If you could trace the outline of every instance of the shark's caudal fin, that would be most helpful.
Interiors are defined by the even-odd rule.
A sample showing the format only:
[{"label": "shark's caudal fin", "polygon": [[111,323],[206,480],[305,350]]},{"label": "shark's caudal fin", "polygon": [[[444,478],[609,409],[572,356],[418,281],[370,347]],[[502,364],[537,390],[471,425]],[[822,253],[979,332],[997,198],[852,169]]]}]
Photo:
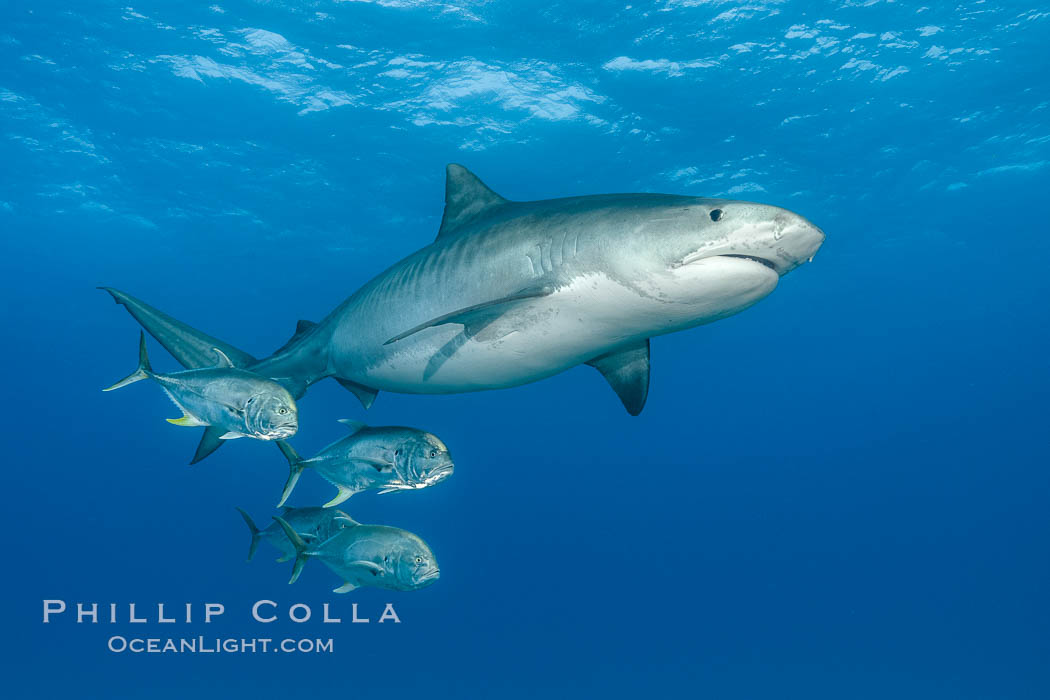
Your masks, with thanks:
[{"label": "shark's caudal fin", "polygon": [[[227,343],[194,328],[128,294],[109,287],[99,287],[112,296],[116,303],[124,306],[140,325],[168,350],[182,366],[188,369],[195,369],[216,366],[217,349],[233,366],[253,371],[279,382],[289,390],[295,399],[301,398],[310,384],[330,374],[327,370],[326,342],[321,334],[315,332],[320,327],[313,322],[300,320],[292,337],[268,358],[261,360]],[[373,403],[378,392],[374,389],[343,379],[338,379],[339,383],[354,394],[366,409]],[[217,448],[216,442],[203,440],[194,459],[195,464]]]},{"label": "shark's caudal fin", "polygon": [[294,583],[300,575],[307,558],[315,553],[307,551],[307,545],[297,532],[282,518],[278,516],[274,516],[274,520],[279,524],[295,548],[296,552],[296,556],[289,584]]},{"label": "shark's caudal fin", "polygon": [[216,366],[216,347],[237,367],[247,367],[258,362],[253,356],[229,344],[195,329],[158,310],[142,301],[118,290],[106,287],[99,287],[112,296],[117,304],[123,305],[134,318],[185,368],[192,369]]},{"label": "shark's caudal fin", "polygon": [[260,531],[247,513],[242,509],[238,507],[236,509],[240,514],[246,523],[251,533],[251,541],[247,561],[251,561],[256,551],[260,536]]},{"label": "shark's caudal fin", "polygon": [[139,362],[135,371],[131,374],[109,387],[102,390],[104,391],[111,391],[141,380],[149,378],[152,370],[148,357],[144,334],[140,330],[139,351]]},{"label": "shark's caudal fin", "polygon": [[283,507],[294,489],[301,474],[306,465],[296,451],[286,442],[282,440],[278,440],[276,444],[289,463],[289,476],[284,487],[281,498],[276,507]]}]

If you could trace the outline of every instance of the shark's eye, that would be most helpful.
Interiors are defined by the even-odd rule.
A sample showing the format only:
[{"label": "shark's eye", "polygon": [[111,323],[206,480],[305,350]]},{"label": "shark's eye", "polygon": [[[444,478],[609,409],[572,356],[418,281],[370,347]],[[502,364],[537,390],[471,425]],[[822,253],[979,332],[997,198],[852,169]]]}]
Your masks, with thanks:
[{"label": "shark's eye", "polygon": [[717,222],[721,220],[723,216],[723,211],[720,209],[714,209],[709,214],[712,221]]}]

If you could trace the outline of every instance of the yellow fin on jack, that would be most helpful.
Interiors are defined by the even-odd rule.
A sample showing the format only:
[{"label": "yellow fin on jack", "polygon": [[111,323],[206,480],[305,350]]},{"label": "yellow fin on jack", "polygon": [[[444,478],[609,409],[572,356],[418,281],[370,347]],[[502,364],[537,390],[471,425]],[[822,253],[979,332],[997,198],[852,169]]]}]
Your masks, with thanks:
[{"label": "yellow fin on jack", "polygon": [[167,422],[182,427],[198,427],[207,425],[185,411],[182,417],[175,419],[167,419]]},{"label": "yellow fin on jack", "polygon": [[333,507],[342,503],[352,496],[355,492],[349,488],[342,486],[338,486],[338,493],[333,499],[323,505],[323,508],[328,508]]}]

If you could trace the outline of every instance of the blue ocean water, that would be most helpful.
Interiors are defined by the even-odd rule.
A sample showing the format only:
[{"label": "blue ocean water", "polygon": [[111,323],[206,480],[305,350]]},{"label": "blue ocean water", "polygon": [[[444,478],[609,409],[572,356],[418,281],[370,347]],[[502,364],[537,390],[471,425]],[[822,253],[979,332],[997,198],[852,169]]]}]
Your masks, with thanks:
[{"label": "blue ocean water", "polygon": [[[1050,13],[1037,3],[976,0],[926,6],[893,1],[670,0],[648,3],[387,0],[274,2],[41,4],[13,0],[0,9],[0,157],[7,496],[3,655],[5,697],[367,697],[1046,698],[1050,692],[1047,429],[1048,361],[1046,176],[1050,170]],[[249,538],[235,505],[266,524],[288,469],[273,446],[244,439],[188,468],[199,434],[164,423],[174,410],[158,389],[144,383],[108,395],[98,391],[134,369],[137,324],[95,286],[113,285],[260,357],[286,342],[299,318],[318,320],[366,280],[433,239],[441,217],[445,163],[462,162],[506,198],[524,200],[618,191],[667,192],[754,200],[784,206],[813,220],[828,234],[823,250],[754,308],[725,321],[654,340],[652,387],[644,414],[633,419],[590,367],[517,389],[452,396],[382,395],[368,413],[335,382],[321,382],[301,402],[300,452],[310,453],[344,434],[337,417],[420,427],[442,436],[457,461],[453,478],[421,493],[354,496],[343,508],[361,522],[397,525],[424,536],[441,562],[442,579],[424,591],[329,593],[340,581],[315,562],[294,586],[268,550],[245,564]],[[110,636],[333,638],[332,654],[132,654],[107,651]],[[76,624],[71,612],[42,625],[42,600],[138,604],[151,623]],[[157,624],[156,603],[198,605],[193,624]],[[295,491],[298,503],[327,501],[332,489],[308,474]],[[279,622],[256,624],[248,611],[261,598],[279,602]],[[312,606],[313,620],[295,625],[285,615],[294,602]],[[204,602],[224,603],[226,614],[207,626],[200,621]],[[385,603],[393,602],[402,623],[376,624]],[[177,364],[153,343],[154,366],[174,370]],[[319,623],[326,601],[343,624]],[[372,624],[350,624],[352,602]]]}]

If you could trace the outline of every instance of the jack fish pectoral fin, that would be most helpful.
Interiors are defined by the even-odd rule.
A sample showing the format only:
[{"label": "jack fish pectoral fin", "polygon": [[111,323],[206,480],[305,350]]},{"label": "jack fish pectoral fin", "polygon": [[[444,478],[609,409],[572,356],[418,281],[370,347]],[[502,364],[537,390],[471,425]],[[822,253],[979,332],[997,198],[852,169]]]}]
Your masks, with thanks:
[{"label": "jack fish pectoral fin", "polygon": [[554,289],[550,284],[526,288],[501,298],[467,307],[448,313],[416,326],[387,340],[384,345],[397,342],[428,328],[449,324],[463,324],[465,335],[470,338],[505,313],[512,304],[519,301],[544,297],[553,293]]},{"label": "jack fish pectoral fin", "polygon": [[373,562],[365,560],[358,560],[350,564],[350,566],[359,567],[369,572],[373,576],[379,577],[384,575],[384,569],[377,564]]},{"label": "jack fish pectoral fin", "polygon": [[646,339],[642,341],[605,354],[586,363],[599,371],[616,393],[630,415],[634,416],[639,415],[645,404],[649,387],[650,371],[650,340]]},{"label": "jack fish pectoral fin", "polygon": [[223,434],[218,438],[221,440],[228,440],[239,439],[247,436],[242,433],[234,431],[228,431]]},{"label": "jack fish pectoral fin", "polygon": [[371,467],[379,472],[390,471],[394,469],[394,464],[385,460],[362,457],[356,457],[352,460]]},{"label": "jack fish pectoral fin", "polygon": [[342,585],[332,590],[334,591],[332,592],[341,594],[350,592],[354,590],[359,586],[351,582],[344,582]]},{"label": "jack fish pectoral fin", "polygon": [[222,437],[223,429],[213,426],[207,426],[203,434],[201,440],[190,463],[191,465],[200,462],[222,446],[223,442]]}]

